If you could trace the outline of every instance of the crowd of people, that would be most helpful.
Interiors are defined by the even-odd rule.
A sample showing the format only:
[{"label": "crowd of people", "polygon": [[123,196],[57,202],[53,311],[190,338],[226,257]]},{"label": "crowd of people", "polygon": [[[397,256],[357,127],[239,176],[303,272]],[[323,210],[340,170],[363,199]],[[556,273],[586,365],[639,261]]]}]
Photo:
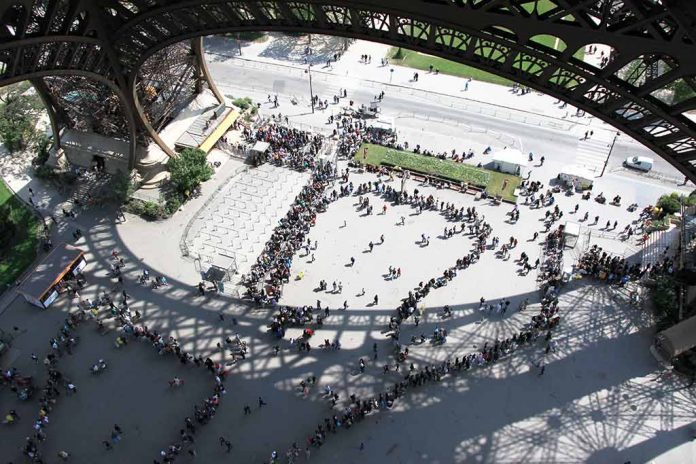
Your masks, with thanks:
[{"label": "crowd of people", "polygon": [[326,188],[334,177],[335,173],[334,166],[329,162],[317,164],[313,172],[309,185],[305,186],[292,204],[288,213],[274,230],[257,260],[247,275],[242,276],[241,282],[246,288],[244,297],[251,298],[259,304],[279,299],[282,287],[289,279],[293,255],[305,242],[305,238],[311,226],[315,223],[317,214],[326,208],[328,201],[323,194]]},{"label": "crowd of people", "polygon": [[[163,448],[154,464],[172,463],[180,453],[196,456],[193,436],[197,427],[206,423],[214,416],[222,396],[227,392],[223,382],[228,371],[223,364],[214,362],[210,358],[196,357],[180,348],[178,341],[173,336],[165,336],[143,325],[134,325],[141,315],[131,313],[128,301],[130,297],[123,289],[119,305],[106,293],[94,301],[87,298],[81,298],[77,290],[70,292],[77,301],[77,309],[66,318],[58,334],[49,340],[50,350],[42,362],[47,370],[46,384],[39,390],[39,411],[33,425],[33,435],[27,436],[21,451],[31,462],[38,463],[48,462],[39,447],[46,439],[46,433],[49,423],[49,414],[55,406],[62,392],[67,395],[78,394],[78,386],[59,370],[59,361],[66,354],[72,354],[72,349],[80,342],[76,330],[83,322],[92,320],[100,331],[104,332],[104,320],[111,319],[120,333],[115,340],[116,349],[128,344],[130,340],[137,339],[149,342],[159,355],[176,357],[180,363],[206,369],[215,378],[212,394],[200,404],[194,406],[192,416],[184,418],[179,440]],[[24,376],[15,368],[2,371],[1,383],[8,386],[22,400],[30,399],[37,389],[32,377]],[[122,430],[115,424],[109,439],[102,440],[102,445],[108,452],[121,440]],[[5,414],[4,424],[12,424],[20,420],[19,414],[13,409]],[[101,358],[90,370],[94,374],[106,369],[107,363]],[[66,461],[72,456],[68,451],[61,450],[56,454],[59,459]],[[120,265],[124,259],[114,251],[111,258]],[[174,384],[183,385],[184,381],[175,376]],[[32,358],[36,363],[40,362],[38,357],[32,354]],[[224,440],[226,446],[230,441]]]},{"label": "crowd of people", "polygon": [[[397,365],[407,362],[409,351],[400,342],[401,325],[412,316],[417,324],[420,314],[417,307],[432,290],[443,287],[478,260],[488,250],[496,250],[500,242],[492,227],[475,207],[460,207],[419,191],[397,190],[380,179],[356,185],[349,181],[349,170],[342,174],[343,184],[329,194],[324,194],[337,173],[332,163],[319,163],[315,158],[324,141],[320,136],[275,124],[268,124],[254,130],[244,129],[246,141],[266,141],[271,145],[265,161],[299,170],[312,169],[311,181],[295,199],[288,213],[274,230],[263,251],[242,282],[246,288],[245,296],[259,304],[276,303],[280,297],[283,285],[288,282],[294,254],[310,244],[306,237],[318,214],[338,198],[351,195],[359,197],[358,210],[373,211],[368,195],[376,195],[396,205],[407,204],[420,214],[424,211],[438,212],[455,224],[445,228],[442,239],[456,234],[469,235],[473,245],[470,251],[461,255],[439,275],[421,283],[404,298],[389,322],[386,333],[392,341]],[[407,392],[474,368],[487,366],[543,338],[548,354],[553,330],[559,322],[558,299],[564,243],[562,226],[545,236],[543,261],[534,263],[541,268],[542,295],[540,309],[521,330],[504,339],[486,343],[476,351],[454,355],[445,361],[420,368],[411,363],[404,377],[387,390],[367,398],[359,398],[353,393],[344,407],[327,417],[308,435],[304,452],[309,459],[312,447],[321,447],[330,436],[342,428],[348,429],[377,411],[389,409]],[[174,337],[164,336],[144,325],[136,325],[141,316],[130,312],[127,294],[124,289],[119,305],[107,294],[94,302],[86,300],[84,307],[67,318],[58,337],[51,339],[51,350],[44,361],[48,371],[48,379],[39,402],[41,406],[32,437],[27,437],[23,453],[35,462],[43,462],[38,446],[44,439],[48,416],[62,386],[68,394],[77,393],[77,387],[57,370],[57,359],[78,342],[73,331],[81,321],[91,318],[104,327],[98,315],[102,306],[108,308],[122,333],[115,342],[119,348],[135,338],[151,343],[159,355],[175,356],[182,365],[192,364],[209,371],[216,381],[212,394],[193,409],[193,418],[186,417],[178,439],[163,449],[154,464],[171,463],[181,454],[196,455],[193,438],[197,428],[215,416],[221,397],[226,393],[224,382],[227,371],[223,365],[183,351]],[[647,272],[673,272],[674,262],[667,256],[655,266],[642,269],[638,264],[630,265],[621,257],[612,256],[595,245],[580,260],[580,269],[592,276],[619,283],[642,277]],[[282,339],[288,327],[306,327],[297,349],[309,351],[313,324],[320,326],[331,310],[317,306],[280,306],[269,325],[270,332]],[[365,122],[346,117],[336,122],[342,131],[338,150],[346,154],[354,153],[363,142],[386,144],[395,142],[383,138],[383,132],[371,130]],[[544,186],[539,182],[524,181],[521,186],[526,197],[525,204],[535,208],[549,207],[545,219],[547,233],[563,216],[550,190],[541,193]],[[25,378],[15,370],[3,372],[2,380],[19,393]],[[437,326],[432,335],[432,343],[445,343],[447,330]],[[286,452],[288,463],[300,456],[300,447],[294,442]],[[505,257],[518,243],[514,236],[501,247],[501,256]],[[519,262],[527,273],[533,268],[523,252]],[[324,346],[339,350],[340,342],[324,339]],[[123,262],[115,255],[114,273],[120,274]],[[20,420],[16,412],[10,411],[6,417],[7,423]],[[519,220],[519,211],[516,206],[510,214],[512,222]],[[111,442],[118,442],[121,432],[116,425]],[[337,406],[338,394],[330,389],[332,406]],[[317,379],[313,377],[311,383],[301,384],[304,395]],[[220,443],[230,451],[230,442],[220,436]],[[452,317],[452,310],[446,305],[443,317]],[[506,309],[510,302],[502,299],[498,306]],[[270,462],[278,462],[278,453],[273,451]],[[58,458],[67,459],[70,454],[61,450]],[[170,385],[183,385],[183,381],[177,377]],[[430,238],[423,235],[422,246],[427,246]],[[518,309],[524,311],[529,303],[526,299]],[[365,361],[360,358],[360,372],[365,371]],[[481,307],[491,307],[482,296]],[[111,449],[112,443],[105,441],[105,448]],[[266,405],[259,396],[259,407]],[[540,362],[540,376],[545,372]],[[385,364],[385,374],[391,370]],[[78,299],[80,294],[71,289]]]},{"label": "crowd of people", "polygon": [[[349,394],[350,401],[337,413],[329,415],[307,437],[304,453],[309,457],[312,448],[322,446],[328,438],[342,428],[350,428],[367,416],[384,409],[389,409],[407,391],[442,379],[449,375],[494,363],[519,348],[543,338],[546,354],[555,349],[551,332],[561,320],[558,314],[558,294],[562,279],[563,250],[565,245],[564,228],[555,224],[563,216],[550,193],[536,195],[543,187],[541,183],[531,182],[525,186],[534,206],[549,208],[545,219],[548,234],[543,238],[543,256],[532,266],[524,252],[518,260],[523,267],[540,268],[539,278],[542,294],[539,312],[533,315],[523,329],[508,338],[485,344],[481,350],[418,369],[411,363],[407,374],[389,390],[364,399]],[[493,229],[475,207],[458,207],[454,204],[440,201],[432,195],[424,195],[416,189],[412,192],[398,190],[380,180],[380,172],[377,180],[355,185],[349,181],[349,169],[341,173],[342,184],[326,196],[332,201],[348,195],[359,196],[357,209],[369,211],[372,206],[368,194],[378,195],[394,204],[409,204],[421,214],[423,210],[439,212],[451,221],[461,222],[461,227],[446,228],[442,238],[458,233],[470,235],[473,241],[472,251],[456,258],[454,265],[444,270],[442,274],[420,284],[404,298],[389,322],[386,333],[393,340],[396,368],[384,367],[385,373],[399,369],[399,364],[408,363],[408,346],[403,350],[398,338],[401,324],[412,316],[417,324],[421,313],[416,309],[430,291],[444,286],[460,272],[479,260],[480,254],[498,247],[500,241],[493,233]],[[316,306],[280,306],[269,326],[272,333],[279,338],[284,337],[286,328],[294,326],[306,327],[303,333],[313,334],[312,326],[321,318],[316,312],[328,314],[329,308],[322,308],[318,300]],[[593,248],[581,261],[595,272],[602,266],[608,266],[620,281],[622,273],[638,277],[649,271],[626,265],[624,261],[601,255],[601,249]],[[301,455],[301,448],[294,442],[284,453],[289,463]],[[437,327],[433,332],[431,343],[444,343],[447,335],[445,328]],[[517,238],[511,237],[501,248],[504,254],[516,246]],[[333,389],[328,397],[333,407],[337,405],[338,395]],[[546,371],[543,357],[536,365],[540,376]],[[519,218],[519,210],[515,208],[509,213],[512,223]],[[518,307],[518,311],[525,311],[530,301],[526,298]],[[503,313],[510,301],[503,299],[499,305]],[[324,344],[331,347],[338,346],[338,341],[325,340]],[[452,311],[447,307],[441,317],[452,317]],[[670,269],[669,259],[665,259],[660,268]],[[277,462],[278,454],[275,450],[271,457],[271,462]],[[365,370],[365,362],[361,357],[360,372]],[[481,297],[481,306],[491,306]],[[418,337],[412,337],[411,343],[419,343]],[[303,338],[302,344],[306,346],[309,337]],[[420,342],[426,341],[426,337],[421,335]],[[308,386],[302,389],[306,397]]]},{"label": "crowd of people", "polygon": [[[476,368],[488,366],[526,346],[534,345],[540,338],[545,345],[545,355],[553,348],[552,339],[552,331],[560,321],[557,290],[547,291],[541,300],[539,312],[533,316],[523,329],[502,340],[497,339],[492,343],[486,342],[481,349],[467,354],[458,355],[437,364],[433,364],[417,369],[412,362],[404,377],[387,390],[367,398],[360,398],[354,394],[348,395],[349,401],[338,412],[334,410],[339,395],[330,389],[326,396],[332,400],[332,413],[316,426],[314,430],[307,435],[304,453],[307,460],[311,455],[311,449],[323,446],[329,438],[341,430],[350,428],[378,412],[391,409],[398,400],[408,392]],[[302,454],[300,448],[295,441],[285,452],[287,462],[292,463]],[[543,375],[545,366],[542,358],[537,364],[539,375]],[[270,463],[278,462],[278,452],[273,450]],[[434,338],[443,336],[442,331],[435,331]],[[384,368],[385,373],[389,372],[388,366]],[[558,283],[551,280],[548,285]],[[363,362],[360,370],[364,369]]]},{"label": "crowd of people", "polygon": [[269,162],[278,166],[283,166],[302,171],[315,168],[317,163],[317,155],[324,142],[323,136],[273,123],[267,123],[255,129],[247,128],[243,129],[243,136],[247,142],[263,141],[269,143],[269,150],[264,154],[265,158],[257,161]]},{"label": "crowd of people", "polygon": [[[79,341],[79,337],[74,333],[79,324],[85,320],[85,313],[81,311],[76,313],[72,313],[65,320],[58,334],[49,340],[50,351],[44,358],[42,362],[47,372],[47,378],[44,386],[40,389],[39,410],[32,427],[33,431],[32,436],[27,436],[22,446],[22,453],[32,462],[39,463],[46,462],[46,458],[39,447],[47,438],[46,430],[50,422],[49,416],[62,392],[67,395],[77,393],[77,386],[58,369],[59,360],[65,353],[70,354]],[[12,391],[16,393],[21,400],[29,400],[36,391],[32,377],[22,376],[17,369],[13,368],[3,372],[2,379],[4,384],[9,384]],[[10,410],[5,417],[5,424],[12,424],[20,420],[19,415],[14,410]],[[61,450],[56,454],[60,460],[66,460],[71,456],[66,450]],[[40,359],[33,353],[31,358],[38,364]]]},{"label": "crowd of people", "polygon": [[672,257],[665,256],[654,265],[649,262],[644,268],[638,261],[630,265],[625,258],[613,255],[595,244],[585,253],[581,257],[578,264],[579,272],[607,282],[607,283],[612,284],[624,285],[630,281],[641,279],[647,274],[652,277],[661,274],[673,274],[675,267]]},{"label": "crowd of people", "polygon": [[[341,174],[341,185],[326,196],[332,201],[350,195],[358,196],[358,211],[365,210],[369,215],[372,208],[368,194],[377,195],[394,204],[409,204],[421,214],[424,210],[438,212],[450,221],[462,223],[459,228],[455,225],[443,232],[443,239],[457,234],[469,234],[474,240],[472,251],[457,258],[454,265],[443,271],[442,275],[434,277],[425,282],[421,282],[415,291],[410,291],[408,296],[397,309],[397,315],[390,320],[388,330],[392,331],[392,338],[395,342],[395,355],[400,356],[401,351],[398,342],[399,324],[415,313],[418,302],[433,289],[443,287],[457,275],[457,271],[465,269],[479,260],[480,255],[488,249],[495,250],[500,242],[498,237],[491,237],[492,229],[491,225],[485,221],[485,215],[480,215],[475,207],[458,207],[453,203],[440,201],[433,196],[421,193],[417,188],[410,194],[408,190],[398,191],[390,185],[381,181],[381,173],[378,173],[378,179],[355,185],[349,181],[349,168]],[[319,301],[316,308],[306,306],[281,306],[269,325],[269,331],[281,339],[288,327],[303,327],[314,323],[321,324],[321,316],[314,317],[313,310],[322,311]],[[518,241],[511,236],[509,242],[504,245],[506,250],[513,248]],[[284,274],[289,279],[289,267]],[[300,240],[296,249],[303,244]],[[292,258],[292,253],[285,258]]]}]

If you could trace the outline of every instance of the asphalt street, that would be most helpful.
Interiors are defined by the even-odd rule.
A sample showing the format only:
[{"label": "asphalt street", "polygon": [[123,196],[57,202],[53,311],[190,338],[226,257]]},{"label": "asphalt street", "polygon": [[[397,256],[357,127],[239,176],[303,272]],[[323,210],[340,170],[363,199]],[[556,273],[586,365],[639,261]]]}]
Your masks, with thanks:
[{"label": "asphalt street", "polygon": [[[327,120],[329,115],[336,114],[353,99],[354,105],[367,104],[381,91],[385,92],[380,118],[393,122],[400,135],[400,140],[408,140],[414,145],[424,140],[424,147],[439,151],[464,150],[472,147],[476,151],[489,144],[497,148],[512,145],[526,153],[533,152],[537,161],[543,155],[547,160],[541,169],[551,177],[568,164],[587,164],[587,160],[578,161],[585,142],[581,140],[586,130],[593,129],[597,134],[603,133],[603,144],[596,143],[590,164],[595,173],[599,175],[608,154],[615,130],[607,125],[588,127],[586,119],[580,120],[573,117],[558,119],[514,110],[514,99],[525,98],[510,94],[510,108],[491,105],[462,98],[451,97],[349,77],[332,75],[325,70],[312,68],[312,92],[323,100],[329,100],[329,109],[311,113],[309,75],[303,68],[241,60],[209,55],[210,72],[224,95],[235,97],[249,96],[262,103],[261,114],[281,113],[303,123],[330,130]],[[636,201],[649,203],[654,201],[655,195],[677,188],[683,177],[666,162],[623,133],[616,140],[603,177],[595,182],[601,185],[605,181],[611,181],[610,189],[636,193]],[[649,156],[655,160],[654,168],[648,175],[623,168],[622,163],[627,156]],[[332,104],[333,95],[337,95],[340,89],[347,89],[348,97],[336,105]],[[268,95],[278,95],[278,109],[266,101]],[[486,161],[478,156],[473,161]],[[295,99],[298,103],[294,106],[290,100]]]}]

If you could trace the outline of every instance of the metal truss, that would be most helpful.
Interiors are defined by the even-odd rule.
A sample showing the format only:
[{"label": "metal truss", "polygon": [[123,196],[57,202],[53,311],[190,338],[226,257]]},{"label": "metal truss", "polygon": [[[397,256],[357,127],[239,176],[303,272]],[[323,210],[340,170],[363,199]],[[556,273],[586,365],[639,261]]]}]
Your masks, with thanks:
[{"label": "metal truss", "polygon": [[64,126],[79,131],[96,133],[105,136],[128,141],[129,135],[128,122],[124,114],[120,99],[116,93],[108,86],[102,82],[77,75],[61,76],[45,77],[40,80],[43,84],[41,93],[47,96],[59,126]]},{"label": "metal truss", "polygon": [[[108,81],[122,90],[128,110],[140,113],[140,125],[167,105],[137,111],[138,76],[147,75],[140,68],[154,55],[176,43],[209,34],[251,30],[273,30],[329,34],[371,40],[412,49],[475,66],[560,98],[610,123],[658,153],[686,175],[696,181],[696,127],[687,113],[696,109],[696,2],[689,0],[429,0],[299,0],[0,0],[4,5],[0,11],[0,84],[62,73],[78,74]],[[592,43],[611,46],[610,60],[601,68],[580,60],[576,53]],[[549,36],[562,44],[561,51],[546,46]]]},{"label": "metal truss", "polygon": [[148,134],[169,154],[173,155],[173,150],[162,141],[158,134],[173,118],[182,108],[194,98],[199,89],[197,82],[198,70],[197,60],[193,51],[190,41],[183,41],[159,50],[151,55],[138,69],[134,87],[137,112],[144,124]]}]

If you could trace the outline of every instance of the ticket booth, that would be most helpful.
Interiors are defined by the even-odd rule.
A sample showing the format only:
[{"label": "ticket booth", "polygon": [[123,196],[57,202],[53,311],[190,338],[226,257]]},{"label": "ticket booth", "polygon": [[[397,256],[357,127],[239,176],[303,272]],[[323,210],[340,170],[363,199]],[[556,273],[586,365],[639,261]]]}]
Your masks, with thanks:
[{"label": "ticket booth", "polygon": [[28,302],[42,309],[48,308],[64,290],[68,281],[75,280],[76,276],[86,267],[86,261],[83,250],[64,243],[55,245],[53,249],[20,284],[17,290]]}]

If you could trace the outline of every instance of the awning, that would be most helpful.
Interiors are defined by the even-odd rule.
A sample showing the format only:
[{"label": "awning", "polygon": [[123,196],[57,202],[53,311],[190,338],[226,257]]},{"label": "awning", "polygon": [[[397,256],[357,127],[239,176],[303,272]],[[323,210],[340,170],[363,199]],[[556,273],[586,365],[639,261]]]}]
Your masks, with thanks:
[{"label": "awning", "polygon": [[39,300],[70,271],[71,267],[84,255],[83,251],[65,243],[61,243],[54,246],[54,248],[30,274],[25,279],[20,285],[18,289],[19,293],[34,299]]},{"label": "awning", "polygon": [[223,119],[198,148],[206,153],[207,153],[212,149],[219,139],[223,137],[224,135],[237,119],[240,114],[237,110],[231,109]]},{"label": "awning", "polygon": [[392,131],[394,130],[394,126],[393,122],[387,120],[381,119],[379,119],[371,123],[369,127],[371,127],[375,129],[386,131]]},{"label": "awning", "polygon": [[681,354],[686,351],[696,346],[696,315],[679,323],[657,334],[656,339],[657,344],[662,352],[670,359]]}]

